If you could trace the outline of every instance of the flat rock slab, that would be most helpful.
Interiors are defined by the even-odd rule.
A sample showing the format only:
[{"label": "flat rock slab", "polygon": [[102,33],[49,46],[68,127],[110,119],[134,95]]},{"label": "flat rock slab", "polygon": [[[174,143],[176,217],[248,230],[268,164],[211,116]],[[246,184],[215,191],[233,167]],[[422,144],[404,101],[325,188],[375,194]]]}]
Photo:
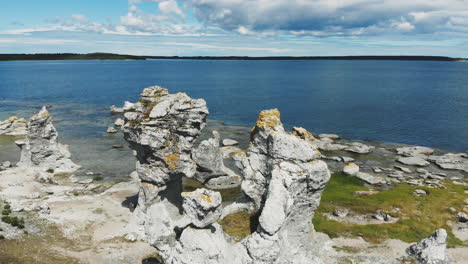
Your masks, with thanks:
[{"label": "flat rock slab", "polygon": [[366,154],[370,152],[370,151],[375,148],[372,146],[368,146],[364,144],[358,142],[354,142],[350,144],[350,146],[344,149],[346,151],[361,154]]},{"label": "flat rock slab", "polygon": [[434,151],[433,149],[426,147],[415,146],[411,147],[407,147],[397,148],[396,150],[398,155],[404,156],[407,157],[419,157],[432,154]]},{"label": "flat rock slab", "polygon": [[364,181],[370,184],[377,184],[382,183],[385,181],[384,178],[380,177],[378,177],[371,175],[367,173],[361,172],[357,172],[355,175],[355,176]]},{"label": "flat rock slab", "polygon": [[429,155],[428,160],[433,162],[443,169],[458,170],[465,171],[463,172],[468,172],[468,154],[462,153],[455,154],[451,153],[447,153],[447,154],[440,156],[430,156]]},{"label": "flat rock slab", "polygon": [[425,159],[418,157],[403,157],[396,160],[401,163],[406,165],[417,166],[427,166],[430,164]]}]

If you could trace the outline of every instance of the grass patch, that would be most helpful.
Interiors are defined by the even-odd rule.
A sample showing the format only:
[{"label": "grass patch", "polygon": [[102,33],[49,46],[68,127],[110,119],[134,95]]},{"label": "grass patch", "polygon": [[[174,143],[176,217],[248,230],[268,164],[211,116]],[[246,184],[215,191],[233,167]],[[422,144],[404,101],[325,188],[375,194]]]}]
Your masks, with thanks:
[{"label": "grass patch", "polygon": [[91,212],[95,213],[93,214],[103,214],[104,213],[104,209],[100,208],[97,208]]},{"label": "grass patch", "polygon": [[[78,264],[81,263],[76,259],[62,255],[53,249],[56,246],[68,249],[76,247],[76,242],[65,238],[59,230],[53,225],[44,224],[42,227],[43,231],[40,235],[29,235],[23,238],[16,240],[0,240],[0,253],[0,263],[19,264],[26,263],[49,264],[61,264],[63,263]],[[37,219],[36,223],[42,223],[42,220]]]},{"label": "grass patch", "polygon": [[[316,213],[313,223],[316,230],[327,234],[332,237],[345,236],[355,237],[360,236],[369,242],[378,243],[388,238],[399,239],[406,242],[416,242],[430,235],[438,228],[445,228],[449,234],[448,241],[448,247],[461,246],[466,246],[451,233],[451,229],[447,224],[447,220],[455,220],[455,216],[447,208],[452,207],[461,210],[465,196],[463,186],[454,185],[449,182],[445,182],[447,189],[440,189],[412,186],[405,184],[400,184],[389,190],[380,190],[378,194],[371,196],[356,196],[354,192],[367,189],[359,179],[347,176],[341,173],[334,173],[323,193],[321,204]],[[328,220],[322,213],[330,213],[337,207],[345,207],[357,213],[373,213],[380,210],[400,219],[397,223],[376,225],[359,225]],[[427,191],[428,195],[421,197],[416,197],[411,193],[416,189],[422,189]]]},{"label": "grass patch", "polygon": [[227,216],[219,222],[222,227],[224,231],[236,240],[239,241],[246,237],[255,231],[256,227],[256,217],[247,212],[239,212]]},{"label": "grass patch", "polygon": [[104,178],[101,176],[95,176],[94,178],[93,176],[93,181],[102,181]]}]

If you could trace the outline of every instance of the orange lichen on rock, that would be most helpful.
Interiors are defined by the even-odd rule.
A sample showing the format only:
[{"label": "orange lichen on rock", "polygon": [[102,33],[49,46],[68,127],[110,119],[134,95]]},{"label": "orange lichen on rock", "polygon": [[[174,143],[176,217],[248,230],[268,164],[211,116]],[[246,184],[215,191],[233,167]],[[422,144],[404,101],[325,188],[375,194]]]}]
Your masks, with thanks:
[{"label": "orange lichen on rock", "polygon": [[200,198],[208,202],[208,203],[212,203],[212,200],[209,196],[205,195],[201,195]]},{"label": "orange lichen on rock", "polygon": [[272,109],[268,110],[265,110],[260,112],[256,125],[258,127],[265,129],[274,127],[280,123],[280,112],[276,109]]},{"label": "orange lichen on rock", "polygon": [[169,168],[171,169],[175,169],[179,163],[180,159],[178,154],[173,154],[166,156],[164,159],[164,161]]}]

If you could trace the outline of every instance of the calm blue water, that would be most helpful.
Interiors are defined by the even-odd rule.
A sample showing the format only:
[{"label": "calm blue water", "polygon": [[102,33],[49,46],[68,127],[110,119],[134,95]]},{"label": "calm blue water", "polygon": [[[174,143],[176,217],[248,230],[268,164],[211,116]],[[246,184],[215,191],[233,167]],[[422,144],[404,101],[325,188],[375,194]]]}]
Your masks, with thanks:
[{"label": "calm blue water", "polygon": [[468,150],[468,63],[442,62],[356,61],[188,61],[155,60],[151,61],[74,61],[0,62],[0,109],[0,118],[5,118],[13,114],[20,114],[26,117],[35,112],[41,104],[53,104],[52,112],[64,137],[70,139],[103,136],[102,129],[113,121],[107,111],[109,104],[121,105],[124,100],[136,101],[141,90],[147,86],[160,85],[168,88],[173,92],[185,92],[195,98],[204,98],[207,102],[211,113],[209,118],[232,124],[250,126],[255,122],[258,112],[263,109],[274,108],[280,109],[285,126],[302,126],[315,133],[335,133],[349,139],[382,141],[430,146],[464,152]]}]

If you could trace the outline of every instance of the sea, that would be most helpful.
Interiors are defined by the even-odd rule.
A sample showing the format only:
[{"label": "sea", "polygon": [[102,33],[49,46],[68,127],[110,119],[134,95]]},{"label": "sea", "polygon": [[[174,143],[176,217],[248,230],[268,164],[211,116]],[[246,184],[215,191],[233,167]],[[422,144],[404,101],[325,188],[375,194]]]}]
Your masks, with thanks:
[{"label": "sea", "polygon": [[[141,90],[146,87],[157,85],[167,88],[173,93],[184,92],[193,98],[202,98],[206,100],[209,108],[209,127],[224,131],[226,136],[236,137],[236,130],[247,131],[254,124],[260,110],[275,108],[280,110],[283,124],[288,128],[295,126],[303,127],[314,133],[335,133],[346,139],[427,146],[457,152],[468,152],[468,63],[459,62],[403,61],[373,61],[319,60],[315,61],[169,60],[149,60],[141,61],[123,60],[119,61],[22,61],[0,62],[0,121],[14,115],[28,119],[44,105],[49,105],[61,142],[69,145],[73,159],[87,170],[100,173],[106,177],[126,177],[135,167],[135,160],[121,133],[110,135],[106,133],[107,126],[112,126],[116,116],[109,113],[109,105],[122,106],[124,101],[137,101]],[[14,162],[19,159],[19,150],[14,143],[15,138],[2,136],[0,140],[0,161],[9,160]],[[116,144],[124,147],[115,149]]]}]

